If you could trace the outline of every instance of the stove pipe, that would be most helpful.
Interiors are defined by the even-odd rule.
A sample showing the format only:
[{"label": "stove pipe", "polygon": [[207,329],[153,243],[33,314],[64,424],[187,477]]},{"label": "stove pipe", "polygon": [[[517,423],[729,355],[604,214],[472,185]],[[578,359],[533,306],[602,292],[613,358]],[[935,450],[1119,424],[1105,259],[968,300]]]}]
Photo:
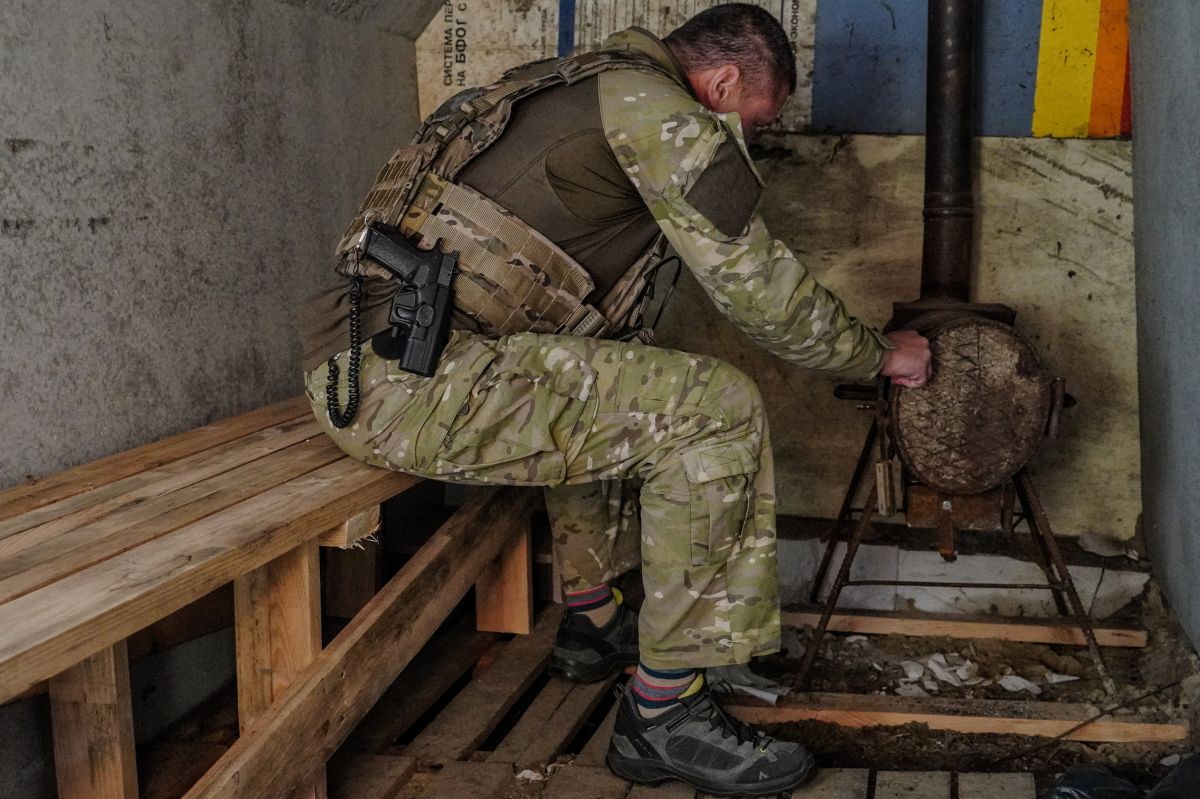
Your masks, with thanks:
[{"label": "stove pipe", "polygon": [[929,0],[928,35],[924,233],[920,299],[945,299],[962,302],[969,301],[973,232],[972,140],[974,131],[973,108],[973,74],[974,0]]}]

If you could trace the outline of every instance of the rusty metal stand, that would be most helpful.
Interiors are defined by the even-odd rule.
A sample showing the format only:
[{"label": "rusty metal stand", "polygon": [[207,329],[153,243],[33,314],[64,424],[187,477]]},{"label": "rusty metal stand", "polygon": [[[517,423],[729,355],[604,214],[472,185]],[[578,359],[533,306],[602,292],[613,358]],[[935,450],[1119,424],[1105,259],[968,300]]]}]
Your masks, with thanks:
[{"label": "rusty metal stand", "polygon": [[[873,524],[879,487],[875,475],[865,468],[877,434],[877,425],[873,425],[829,540],[816,576],[812,596],[816,601],[843,530],[852,515],[852,500],[858,494],[864,477],[871,473],[869,494],[847,542],[847,548],[830,591],[824,601],[821,616],[801,666],[799,685],[803,690],[808,687],[815,661],[842,592],[848,586],[946,587],[953,588],[1003,588],[1052,591],[1061,615],[1074,619],[1084,636],[1102,682],[1109,695],[1116,698],[1116,687],[1108,672],[1096,637],[1093,623],[1081,601],[1029,474],[1023,469],[1013,478],[1012,483],[1041,560],[1040,565],[1047,576],[1046,584],[1036,584],[882,580],[850,580],[850,572],[857,553]],[[1009,512],[1005,512],[1006,532],[1011,533],[1015,525]]]}]

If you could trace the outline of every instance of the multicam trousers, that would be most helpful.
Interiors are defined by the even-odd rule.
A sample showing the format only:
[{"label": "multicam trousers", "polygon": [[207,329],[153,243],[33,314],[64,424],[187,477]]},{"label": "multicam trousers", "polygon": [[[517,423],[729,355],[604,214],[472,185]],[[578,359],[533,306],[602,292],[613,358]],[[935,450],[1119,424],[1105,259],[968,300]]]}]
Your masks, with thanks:
[{"label": "multicam trousers", "polygon": [[329,424],[325,408],[326,369],[323,365],[307,376],[307,391],[317,417],[344,452],[366,463],[437,479],[476,483],[545,486],[556,552],[566,591],[605,583],[638,563],[638,539],[646,598],[639,617],[642,661],[657,668],[695,668],[740,663],[780,647],[773,472],[765,417],[759,392],[749,377],[719,360],[645,345],[567,336],[523,334],[493,339],[455,331],[432,378],[413,376],[363,347],[360,411],[352,425],[339,431]]}]

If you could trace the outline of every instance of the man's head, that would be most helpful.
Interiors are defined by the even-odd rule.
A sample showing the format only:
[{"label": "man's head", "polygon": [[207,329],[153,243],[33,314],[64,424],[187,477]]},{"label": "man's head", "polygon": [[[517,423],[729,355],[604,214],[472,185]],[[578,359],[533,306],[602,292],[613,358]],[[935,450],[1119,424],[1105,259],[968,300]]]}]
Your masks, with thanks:
[{"label": "man's head", "polygon": [[683,66],[696,96],[706,108],[720,113],[737,112],[741,118],[745,134],[751,138],[757,129],[771,123],[778,115],[785,101],[795,89],[797,80],[795,58],[785,31],[776,18],[760,7],[742,3],[730,3],[712,7],[698,14],[666,37],[665,42]]}]

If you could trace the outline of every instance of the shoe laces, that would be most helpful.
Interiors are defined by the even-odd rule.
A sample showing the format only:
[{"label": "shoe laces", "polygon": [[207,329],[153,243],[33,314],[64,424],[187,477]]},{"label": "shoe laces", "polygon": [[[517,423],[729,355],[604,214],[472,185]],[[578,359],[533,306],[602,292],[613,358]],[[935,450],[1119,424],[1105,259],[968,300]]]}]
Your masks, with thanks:
[{"label": "shoe laces", "polygon": [[764,732],[729,716],[726,712],[712,697],[712,693],[732,694],[732,687],[725,681],[719,681],[706,687],[696,697],[684,697],[680,700],[687,712],[667,724],[667,729],[673,731],[691,718],[706,722],[711,729],[720,731],[722,738],[734,736],[739,744],[750,743],[758,750],[765,753],[773,739]]}]

